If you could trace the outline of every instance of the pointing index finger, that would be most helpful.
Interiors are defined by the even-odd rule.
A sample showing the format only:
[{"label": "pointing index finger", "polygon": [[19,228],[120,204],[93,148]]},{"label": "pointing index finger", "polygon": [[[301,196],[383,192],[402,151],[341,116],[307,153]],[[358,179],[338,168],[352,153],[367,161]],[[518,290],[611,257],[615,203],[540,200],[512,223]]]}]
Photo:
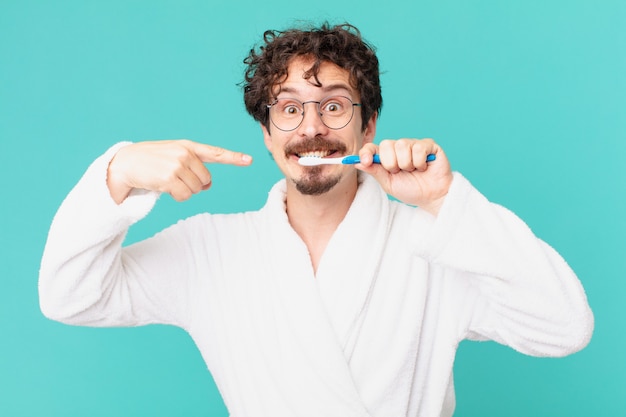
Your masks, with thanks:
[{"label": "pointing index finger", "polygon": [[227,149],[207,144],[195,143],[193,150],[203,163],[217,163],[241,166],[248,166],[252,161],[252,156],[239,152],[232,151]]}]

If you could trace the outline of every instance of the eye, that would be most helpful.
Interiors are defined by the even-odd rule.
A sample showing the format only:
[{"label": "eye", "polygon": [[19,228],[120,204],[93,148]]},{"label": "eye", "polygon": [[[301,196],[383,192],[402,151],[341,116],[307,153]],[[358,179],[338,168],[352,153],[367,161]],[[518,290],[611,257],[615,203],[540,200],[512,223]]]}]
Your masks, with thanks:
[{"label": "eye", "polygon": [[299,116],[302,112],[302,105],[296,101],[289,99],[280,99],[277,101],[276,108],[277,112],[283,117],[290,117]]},{"label": "eye", "polygon": [[299,110],[298,107],[292,104],[287,106],[283,109],[283,112],[287,115],[295,115],[299,114]]},{"label": "eye", "polygon": [[323,103],[323,106],[321,110],[325,113],[329,114],[330,113],[340,113],[344,111],[344,105],[340,99],[334,98],[332,98],[327,101]]}]

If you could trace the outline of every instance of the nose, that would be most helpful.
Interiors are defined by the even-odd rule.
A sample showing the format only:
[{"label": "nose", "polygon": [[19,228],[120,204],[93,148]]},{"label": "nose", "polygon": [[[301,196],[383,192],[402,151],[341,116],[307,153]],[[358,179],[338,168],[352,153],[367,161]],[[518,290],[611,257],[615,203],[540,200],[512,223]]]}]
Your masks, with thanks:
[{"label": "nose", "polygon": [[304,114],[303,119],[298,129],[298,133],[303,136],[309,137],[322,136],[328,133],[328,127],[323,123],[319,109],[319,103],[311,101],[311,102],[304,103]]}]

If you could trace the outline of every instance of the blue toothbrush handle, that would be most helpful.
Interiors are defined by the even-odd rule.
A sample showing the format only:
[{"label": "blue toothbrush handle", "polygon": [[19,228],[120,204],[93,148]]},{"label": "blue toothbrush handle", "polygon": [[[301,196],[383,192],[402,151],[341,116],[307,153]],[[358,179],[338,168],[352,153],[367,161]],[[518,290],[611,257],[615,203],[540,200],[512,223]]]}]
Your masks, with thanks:
[{"label": "blue toothbrush handle", "polygon": [[[428,154],[426,160],[427,162],[431,162],[436,160],[436,155],[434,154]],[[380,164],[380,156],[379,154],[375,154],[373,157],[373,162],[379,164]]]},{"label": "blue toothbrush handle", "polygon": [[358,155],[351,155],[344,157],[341,161],[342,164],[356,164],[360,163],[360,160]]},{"label": "blue toothbrush handle", "polygon": [[[360,162],[359,156],[357,155],[351,155],[342,159],[342,163],[345,164],[356,164]],[[373,157],[373,163],[380,164],[380,155],[378,154],[374,154]],[[433,154],[429,154],[426,159],[427,162],[431,162],[435,160],[437,155]]]}]

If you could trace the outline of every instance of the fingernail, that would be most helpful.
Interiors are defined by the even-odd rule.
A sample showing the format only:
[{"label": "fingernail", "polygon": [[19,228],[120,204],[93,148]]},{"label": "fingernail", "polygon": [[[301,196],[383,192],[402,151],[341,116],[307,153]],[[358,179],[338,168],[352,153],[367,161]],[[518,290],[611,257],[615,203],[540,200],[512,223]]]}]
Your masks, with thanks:
[{"label": "fingernail", "polygon": [[252,161],[252,157],[248,155],[243,155],[242,157],[242,161],[246,163],[248,163]]}]

